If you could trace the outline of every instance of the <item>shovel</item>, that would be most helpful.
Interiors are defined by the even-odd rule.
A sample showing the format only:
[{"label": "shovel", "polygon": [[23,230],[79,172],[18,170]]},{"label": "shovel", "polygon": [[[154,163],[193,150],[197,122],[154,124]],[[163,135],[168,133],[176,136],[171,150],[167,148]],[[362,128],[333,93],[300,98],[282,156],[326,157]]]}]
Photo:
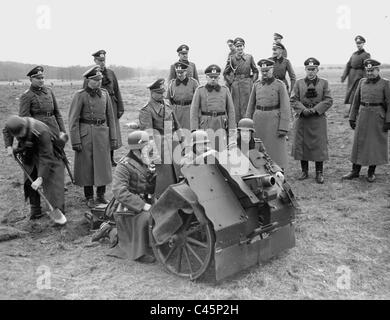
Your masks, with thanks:
[{"label": "shovel", "polygon": [[[46,203],[48,206],[50,210],[51,211],[47,213],[49,216],[56,224],[61,225],[65,225],[67,221],[66,217],[65,216],[61,211],[60,209],[56,208],[54,209],[53,207],[40,189],[39,187],[37,191],[41,197]],[[32,183],[34,182],[30,175],[28,173],[23,164],[16,154],[14,152],[14,156],[16,161],[22,169],[28,178],[31,182]]]}]

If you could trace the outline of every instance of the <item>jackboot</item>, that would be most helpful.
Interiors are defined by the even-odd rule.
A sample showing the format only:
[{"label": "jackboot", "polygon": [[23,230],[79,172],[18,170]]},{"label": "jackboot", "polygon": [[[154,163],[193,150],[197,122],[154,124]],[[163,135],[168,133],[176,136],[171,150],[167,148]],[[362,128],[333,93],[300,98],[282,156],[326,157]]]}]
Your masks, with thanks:
[{"label": "jackboot", "polygon": [[303,180],[307,179],[309,177],[308,172],[309,166],[309,162],[307,161],[302,160],[301,162],[301,166],[302,172],[300,176],[299,175],[298,180],[302,181]]},{"label": "jackboot", "polygon": [[368,173],[366,178],[368,182],[372,183],[376,180],[375,171],[376,167],[374,164],[373,166],[369,166]]},{"label": "jackboot", "polygon": [[361,165],[353,164],[351,172],[347,174],[342,177],[343,180],[351,180],[355,178],[359,178],[361,167]]}]

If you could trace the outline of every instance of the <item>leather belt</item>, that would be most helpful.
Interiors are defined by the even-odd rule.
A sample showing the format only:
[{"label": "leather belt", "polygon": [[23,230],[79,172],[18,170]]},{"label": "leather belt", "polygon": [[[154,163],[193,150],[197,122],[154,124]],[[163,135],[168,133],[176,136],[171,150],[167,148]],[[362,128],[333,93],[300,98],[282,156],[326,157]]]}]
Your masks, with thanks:
[{"label": "leather belt", "polygon": [[202,110],[201,114],[203,115],[215,117],[219,116],[226,115],[226,112],[219,112],[215,111],[209,112],[203,112]]},{"label": "leather belt", "polygon": [[192,100],[174,101],[176,100],[173,101],[175,105],[186,106],[186,105],[190,105],[192,102]]},{"label": "leather belt", "polygon": [[104,124],[106,120],[104,119],[80,119],[79,121],[82,123],[90,124],[95,125],[102,125]]},{"label": "leather belt", "polygon": [[33,114],[36,115],[41,115],[49,117],[53,116],[55,114],[52,112],[37,112]]},{"label": "leather belt", "polygon": [[280,105],[277,105],[273,106],[256,106],[257,111],[258,110],[265,111],[270,111],[280,109]]},{"label": "leather belt", "polygon": [[363,106],[369,107],[374,106],[372,107],[377,106],[384,106],[384,103],[375,103],[361,102],[360,104]]}]

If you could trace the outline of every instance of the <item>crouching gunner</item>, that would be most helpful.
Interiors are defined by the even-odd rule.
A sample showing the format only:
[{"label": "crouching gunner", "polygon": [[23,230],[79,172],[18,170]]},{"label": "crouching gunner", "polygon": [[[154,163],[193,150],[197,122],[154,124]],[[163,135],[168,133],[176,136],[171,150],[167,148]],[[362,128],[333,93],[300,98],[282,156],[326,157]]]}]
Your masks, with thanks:
[{"label": "crouching gunner", "polygon": [[[145,263],[153,263],[155,259],[150,250],[149,245],[149,235],[148,231],[151,203],[151,196],[154,192],[156,179],[155,168],[149,157],[150,148],[149,139],[149,135],[144,131],[134,131],[128,135],[129,153],[118,162],[113,178],[112,190],[114,195],[113,199],[108,206],[107,218],[113,217],[114,223],[106,222],[102,224],[100,229],[93,236],[92,241],[96,241],[100,239],[108,236],[113,244],[115,245],[110,255],[115,257],[134,260]],[[117,239],[112,235],[116,235]]]}]

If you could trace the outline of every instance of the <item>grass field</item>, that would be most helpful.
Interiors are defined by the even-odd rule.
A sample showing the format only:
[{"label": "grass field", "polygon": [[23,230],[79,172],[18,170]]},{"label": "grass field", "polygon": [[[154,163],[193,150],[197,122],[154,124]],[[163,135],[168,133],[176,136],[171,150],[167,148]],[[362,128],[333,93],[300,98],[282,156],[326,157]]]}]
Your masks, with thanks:
[{"label": "grass field", "polygon": [[[325,164],[325,185],[317,185],[314,180],[314,173],[311,166],[311,178],[303,182],[295,180],[300,171],[299,163],[290,158],[287,175],[303,211],[296,220],[296,247],[263,265],[256,266],[218,284],[183,280],[165,272],[159,264],[147,265],[115,259],[105,255],[110,250],[107,243],[92,245],[89,230],[82,217],[86,209],[81,188],[71,185],[67,176],[66,181],[69,189],[66,194],[68,225],[61,229],[52,228],[48,219],[32,224],[25,221],[30,207],[24,204],[22,181],[22,174],[12,159],[6,157],[4,149],[0,154],[0,217],[3,226],[11,226],[28,232],[20,238],[0,243],[0,299],[240,299],[390,299],[390,165],[378,167],[376,183],[370,184],[364,179],[366,167],[362,172],[363,176],[355,181],[342,182],[340,178],[350,170],[349,156],[352,144],[353,133],[343,116],[345,112],[343,101],[346,85],[339,82],[340,73],[324,70],[321,75],[330,80],[334,104],[328,113],[329,147],[330,161]],[[121,83],[126,112],[121,120],[123,138],[127,131],[124,124],[137,118],[137,112],[149,98],[145,86],[151,79]],[[0,125],[3,129],[6,118],[18,111],[18,99],[27,85],[0,85]],[[80,83],[55,83],[54,90],[66,122],[71,99]],[[51,274],[50,289],[42,289],[39,285],[44,270],[49,270]],[[116,159],[125,154],[127,148],[123,147],[116,153]],[[66,149],[69,159],[74,159],[69,144]],[[342,280],[350,276],[350,285]]]}]

